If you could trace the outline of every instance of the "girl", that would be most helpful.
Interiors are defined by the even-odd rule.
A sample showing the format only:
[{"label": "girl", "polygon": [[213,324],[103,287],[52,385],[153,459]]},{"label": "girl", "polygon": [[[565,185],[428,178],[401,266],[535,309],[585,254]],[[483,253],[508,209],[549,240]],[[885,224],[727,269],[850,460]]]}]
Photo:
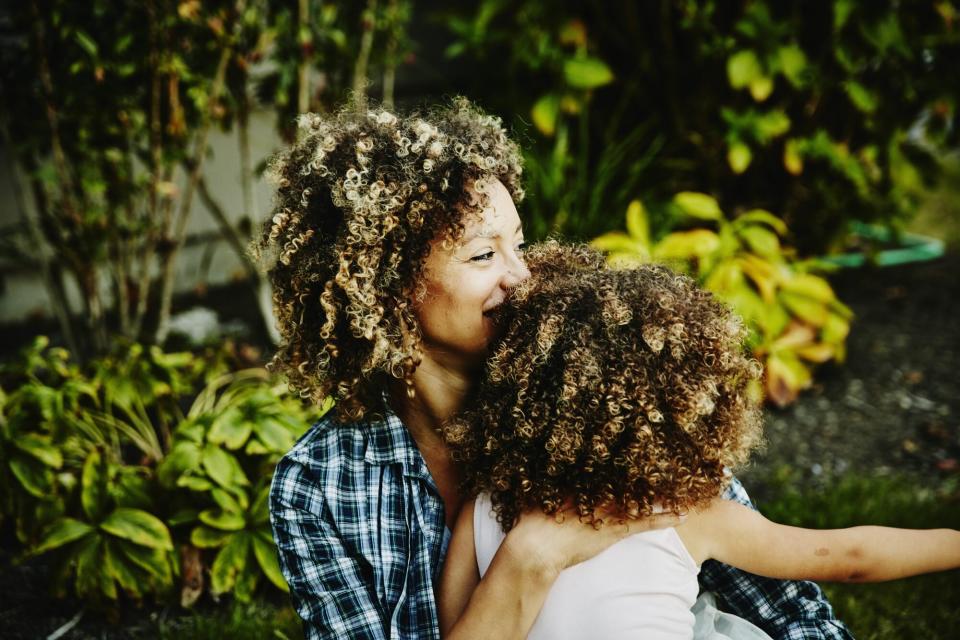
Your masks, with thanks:
[{"label": "girl", "polygon": [[[771,578],[852,581],[881,581],[960,566],[960,532],[947,530],[918,531],[871,527],[816,531],[774,524],[745,506],[718,497],[730,480],[729,469],[743,463],[761,438],[760,412],[749,391],[760,375],[760,366],[743,354],[744,326],[730,311],[687,278],[655,265],[617,272],[602,268],[601,257],[589,250],[548,244],[526,254],[533,277],[521,283],[496,315],[506,334],[493,349],[479,390],[463,415],[447,424],[445,434],[463,468],[465,489],[477,498],[461,510],[443,574],[440,593],[442,630],[455,630],[460,613],[505,535],[524,511],[539,508],[544,514],[590,522],[597,528],[658,513],[686,514],[677,527],[645,532],[627,538],[588,561],[563,571],[552,587],[528,638],[693,638],[699,567],[711,558]],[[769,637],[744,622],[715,637]]]}]

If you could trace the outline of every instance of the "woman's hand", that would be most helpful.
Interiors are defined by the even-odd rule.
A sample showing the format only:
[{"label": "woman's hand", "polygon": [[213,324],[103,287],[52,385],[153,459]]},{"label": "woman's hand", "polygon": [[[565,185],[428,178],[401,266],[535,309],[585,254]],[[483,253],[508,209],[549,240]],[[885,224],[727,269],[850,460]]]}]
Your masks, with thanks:
[{"label": "woman's hand", "polygon": [[541,572],[550,580],[563,570],[593,557],[627,536],[645,531],[681,525],[685,517],[670,513],[644,517],[633,517],[601,511],[598,516],[602,521],[602,526],[596,527],[592,524],[581,522],[575,509],[571,504],[556,516],[548,515],[537,509],[525,512],[503,542],[502,551],[508,553],[512,561],[534,572]]}]

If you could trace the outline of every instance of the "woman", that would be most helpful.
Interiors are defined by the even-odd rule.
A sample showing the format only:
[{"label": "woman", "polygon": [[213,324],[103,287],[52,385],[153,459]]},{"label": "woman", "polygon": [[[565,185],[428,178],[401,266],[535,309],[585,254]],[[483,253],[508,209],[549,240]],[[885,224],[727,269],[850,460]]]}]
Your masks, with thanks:
[{"label": "woman", "polygon": [[[287,374],[291,387],[315,401],[334,396],[337,409],[313,427],[278,464],[271,493],[271,517],[281,562],[308,637],[439,638],[435,591],[451,528],[460,509],[459,472],[440,434],[442,422],[458,412],[479,376],[495,326],[489,314],[528,273],[522,259],[523,233],[514,202],[522,199],[520,154],[497,118],[482,114],[461,98],[446,108],[401,119],[385,110],[304,117],[302,140],[273,163],[272,173],[278,189],[274,216],[263,232],[260,249],[270,258],[276,312],[283,342],[272,364]],[[531,626],[559,571],[590,557],[632,532],[673,522],[651,518],[592,530],[571,517],[561,523],[533,513],[524,515],[502,544],[450,637],[522,638]],[[762,581],[719,565],[703,581],[741,615],[764,622],[776,637],[849,638],[814,584]]]}]

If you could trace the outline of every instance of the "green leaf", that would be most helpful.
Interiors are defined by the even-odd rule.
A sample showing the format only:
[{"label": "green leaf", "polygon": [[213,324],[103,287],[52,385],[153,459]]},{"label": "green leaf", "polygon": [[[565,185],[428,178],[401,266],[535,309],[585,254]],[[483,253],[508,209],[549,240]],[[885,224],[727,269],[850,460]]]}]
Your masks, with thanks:
[{"label": "green leaf", "polygon": [[610,68],[601,60],[589,57],[583,58],[573,58],[565,61],[563,69],[565,79],[568,85],[575,88],[590,90],[613,82],[614,76]]},{"label": "green leaf", "polygon": [[271,452],[259,439],[249,439],[243,451],[248,455],[254,456],[267,454]]},{"label": "green leaf", "polygon": [[803,159],[801,153],[801,144],[799,140],[792,138],[787,140],[784,146],[783,163],[786,170],[793,175],[800,175],[803,171]]},{"label": "green leaf", "polygon": [[761,143],[765,143],[788,132],[791,126],[791,122],[788,116],[782,110],[771,110],[756,118],[754,122],[754,131],[757,138]]},{"label": "green leaf", "polygon": [[144,467],[124,466],[118,469],[110,494],[116,506],[144,509],[148,511],[152,509],[152,482],[144,475],[149,473]]},{"label": "green leaf", "polygon": [[622,232],[615,231],[600,236],[594,239],[590,242],[591,246],[601,251],[608,252],[641,253],[645,249],[630,236]]},{"label": "green leaf", "polygon": [[743,272],[738,262],[734,260],[727,260],[721,262],[715,266],[704,282],[704,287],[709,290],[715,292],[725,292],[743,286]]},{"label": "green leaf", "polygon": [[761,256],[769,258],[777,258],[780,254],[780,245],[778,236],[767,228],[758,226],[748,226],[739,230],[738,234],[752,251]]},{"label": "green leaf", "polygon": [[193,491],[204,492],[209,491],[216,486],[206,478],[201,476],[185,475],[177,480],[176,485]]},{"label": "green leaf", "polygon": [[173,545],[169,531],[166,526],[159,518],[142,510],[126,508],[117,508],[99,525],[102,530],[117,537],[145,547],[169,551],[173,550]]},{"label": "green leaf", "polygon": [[844,342],[849,334],[850,329],[850,325],[849,321],[835,314],[831,314],[822,327],[820,338],[825,342],[833,344],[839,344]]},{"label": "green leaf", "polygon": [[243,446],[251,434],[252,425],[244,419],[243,413],[235,409],[226,411],[216,417],[207,435],[208,441],[215,444],[223,444],[229,449],[234,450]]},{"label": "green leaf", "polygon": [[828,282],[822,278],[811,274],[800,273],[796,275],[782,284],[782,290],[788,292],[808,297],[822,303],[829,303],[835,300],[835,294]]},{"label": "green leaf", "polygon": [[32,554],[38,555],[60,547],[75,541],[96,530],[88,524],[72,518],[63,517],[45,530],[39,543],[31,550]]},{"label": "green leaf", "polygon": [[249,534],[242,532],[233,535],[228,542],[217,555],[211,568],[211,591],[217,595],[225,593],[232,589],[236,581],[237,575],[245,568],[248,558],[248,551],[250,544]]},{"label": "green leaf", "polygon": [[175,512],[173,515],[166,518],[167,525],[171,528],[196,521],[198,516],[198,510],[191,508],[184,508]]},{"label": "green leaf", "polygon": [[124,556],[133,564],[165,584],[169,584],[172,579],[170,568],[168,562],[168,553],[162,550],[146,547],[120,540],[113,540]]},{"label": "green leaf", "polygon": [[763,76],[763,70],[759,60],[756,55],[752,50],[742,50],[732,55],[727,62],[727,73],[730,84],[734,89],[741,89]]},{"label": "green leaf", "polygon": [[799,391],[809,386],[812,378],[809,370],[792,352],[779,352],[771,355],[766,361],[767,387],[768,397],[778,405],[783,406],[791,402],[796,398]]},{"label": "green leaf", "polygon": [[804,51],[796,44],[792,44],[781,47],[778,51],[778,56],[781,70],[784,75],[793,86],[798,88],[803,86],[805,82],[804,73],[807,67],[807,61]]},{"label": "green leaf", "polygon": [[32,458],[14,457],[9,460],[9,467],[14,475],[26,491],[37,498],[44,499],[50,497],[54,478],[53,474],[49,468]]},{"label": "green leaf", "polygon": [[193,545],[199,548],[217,548],[222,546],[228,541],[231,536],[235,535],[233,532],[214,529],[204,526],[197,526],[191,531],[190,540]]},{"label": "green leaf", "polygon": [[132,564],[123,553],[114,541],[107,539],[104,543],[104,567],[107,575],[116,580],[125,591],[135,597],[139,597],[143,592],[144,582],[141,576],[137,574]]},{"label": "green leaf", "polygon": [[737,174],[742,174],[749,166],[752,160],[752,153],[749,147],[745,144],[741,142],[736,142],[729,146],[727,154],[727,162],[733,172]]},{"label": "green leaf", "polygon": [[685,214],[691,217],[706,220],[720,220],[723,216],[720,208],[715,198],[703,193],[695,192],[680,192],[675,195],[673,201]]},{"label": "green leaf", "polygon": [[738,227],[748,224],[766,224],[775,230],[778,234],[782,236],[786,234],[788,230],[786,224],[782,220],[766,210],[760,209],[753,209],[738,216],[733,224]]},{"label": "green leaf", "polygon": [[220,488],[214,488],[211,492],[211,496],[220,508],[224,511],[241,514],[245,511],[245,507],[241,505],[240,501],[229,492]]},{"label": "green leaf", "polygon": [[774,86],[774,81],[772,77],[766,76],[761,76],[756,78],[749,83],[749,91],[754,100],[758,102],[763,102],[769,97],[773,90]]},{"label": "green leaf", "polygon": [[257,569],[257,565],[252,562],[248,562],[242,571],[238,574],[233,593],[237,600],[245,603],[250,602],[260,577],[260,573]]},{"label": "green leaf", "polygon": [[63,462],[63,458],[61,452],[52,442],[51,437],[32,434],[20,434],[13,442],[14,446],[35,458],[47,466],[56,469],[61,469]]},{"label": "green leaf", "polygon": [[109,471],[108,465],[98,450],[94,449],[90,452],[84,464],[81,480],[81,501],[84,511],[89,519],[93,521],[99,521],[104,515],[108,507],[108,493]]},{"label": "green leaf", "polygon": [[77,43],[84,51],[92,57],[96,59],[98,52],[98,47],[96,43],[88,34],[81,30],[77,29],[74,33],[74,36]]},{"label": "green leaf", "polygon": [[654,248],[654,257],[660,259],[682,259],[701,258],[715,252],[720,246],[720,237],[712,231],[704,229],[695,229],[684,232],[674,232],[662,239]]},{"label": "green leaf", "polygon": [[199,517],[200,521],[209,526],[218,529],[228,531],[238,531],[243,530],[246,526],[246,522],[242,514],[234,513],[217,509],[208,509],[200,512]]},{"label": "green leaf", "polygon": [[848,20],[850,16],[856,7],[857,2],[854,0],[835,0],[833,7],[833,22],[834,30],[837,31],[841,30]]},{"label": "green leaf", "polygon": [[865,87],[856,81],[851,80],[844,83],[844,87],[851,102],[856,108],[862,112],[869,114],[874,112],[878,105],[877,97]]},{"label": "green leaf", "polygon": [[551,93],[543,96],[535,103],[532,109],[531,114],[534,124],[540,132],[547,136],[552,137],[556,130],[556,126],[559,115],[560,105],[560,98],[557,94]]},{"label": "green leaf", "polygon": [[295,439],[292,433],[285,427],[275,420],[269,417],[265,417],[254,424],[254,429],[258,437],[271,451],[279,453],[285,453],[293,446]]},{"label": "green leaf", "polygon": [[233,455],[214,445],[208,444],[203,451],[202,465],[208,476],[222,487],[228,488],[234,485],[240,485],[245,486],[249,484],[238,463]]},{"label": "green leaf", "polygon": [[104,570],[100,552],[103,540],[98,536],[91,536],[82,543],[75,556],[76,568],[76,591],[79,596],[91,596],[100,591],[101,581],[101,574]]},{"label": "green leaf", "polygon": [[626,225],[629,235],[641,245],[648,248],[650,245],[650,239],[649,222],[647,213],[641,201],[635,199],[629,203],[626,214]]},{"label": "green leaf", "polygon": [[782,302],[793,315],[810,324],[817,327],[822,327],[827,321],[831,314],[825,304],[809,297],[781,290],[779,293],[779,298]]},{"label": "green leaf", "polygon": [[269,501],[270,485],[266,484],[257,495],[250,509],[247,517],[249,522],[255,525],[269,525]]},{"label": "green leaf", "polygon": [[184,473],[200,469],[202,452],[199,446],[192,442],[180,442],[174,446],[170,452],[159,465],[157,471],[158,479],[163,487],[171,488]]},{"label": "green leaf", "polygon": [[254,554],[264,574],[275,586],[285,592],[290,591],[287,583],[283,576],[279,565],[276,546],[264,540],[259,536],[253,536],[252,543]]}]

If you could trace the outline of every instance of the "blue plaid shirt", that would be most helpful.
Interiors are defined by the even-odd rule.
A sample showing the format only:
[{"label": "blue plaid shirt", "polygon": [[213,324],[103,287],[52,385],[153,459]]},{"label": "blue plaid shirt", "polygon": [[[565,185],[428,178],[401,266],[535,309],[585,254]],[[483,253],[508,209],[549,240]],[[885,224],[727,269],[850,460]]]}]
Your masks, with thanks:
[{"label": "blue plaid shirt", "polygon": [[[271,521],[282,567],[308,639],[323,638],[382,639],[391,638],[440,638],[434,591],[443,561],[445,520],[442,501],[425,463],[409,433],[397,417],[390,413],[384,418],[342,425],[330,414],[315,425],[279,463],[274,476],[270,499]],[[852,637],[837,619],[815,583],[789,582],[761,578],[715,562],[704,563],[700,576],[702,587],[716,593],[727,609],[755,623],[776,639],[847,639]],[[735,480],[726,496],[748,505],[749,497]]]}]

